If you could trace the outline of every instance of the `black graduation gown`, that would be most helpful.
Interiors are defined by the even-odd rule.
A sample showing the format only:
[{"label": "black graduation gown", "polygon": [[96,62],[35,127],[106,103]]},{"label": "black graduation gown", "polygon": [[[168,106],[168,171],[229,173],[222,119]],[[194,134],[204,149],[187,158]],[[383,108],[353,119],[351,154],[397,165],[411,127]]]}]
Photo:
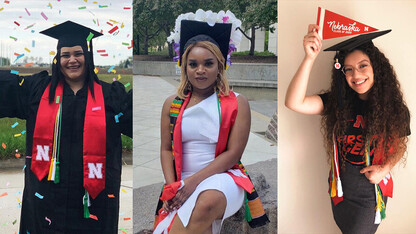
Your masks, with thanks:
[{"label": "black graduation gown", "polygon": [[[25,186],[23,194],[20,227],[20,233],[104,233],[117,233],[119,210],[119,195],[121,176],[121,133],[132,137],[132,91],[126,93],[123,85],[117,81],[111,84],[100,82],[102,86],[106,113],[106,157],[105,188],[95,199],[91,199],[90,213],[97,216],[98,220],[83,218],[83,198],[85,191],[83,187],[83,168],[82,164],[83,138],[83,129],[88,87],[84,86],[75,96],[69,86],[65,84],[62,103],[62,117],[60,151],[60,184],[55,184],[51,181],[47,181],[47,176],[40,182],[31,170],[31,158],[26,158],[25,166]],[[32,144],[37,112],[42,94],[50,82],[50,78],[46,71],[31,76],[21,77],[12,74],[8,71],[0,71],[0,117],[14,117],[26,119],[27,128],[26,143],[26,155],[32,155]],[[115,116],[121,112],[124,114],[119,118],[119,123],[115,123]],[[38,198],[35,193],[42,195],[43,199]],[[109,194],[113,194],[114,198],[108,197]],[[18,84],[25,78],[21,86]]]}]

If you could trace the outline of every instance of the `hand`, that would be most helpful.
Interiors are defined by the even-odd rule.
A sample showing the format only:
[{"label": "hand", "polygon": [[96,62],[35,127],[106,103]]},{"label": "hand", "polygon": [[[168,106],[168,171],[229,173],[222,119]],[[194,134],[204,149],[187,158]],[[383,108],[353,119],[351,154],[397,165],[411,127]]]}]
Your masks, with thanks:
[{"label": "hand", "polygon": [[370,182],[370,183],[374,184],[378,184],[390,171],[390,167],[387,165],[373,165],[363,168],[364,169],[360,170],[360,173],[365,174],[365,175]]},{"label": "hand", "polygon": [[177,192],[175,197],[171,200],[173,202],[170,204],[170,208],[171,210],[175,209],[179,209],[182,205],[189,197],[195,190],[198,184],[192,178],[192,176],[184,180],[184,184],[186,184]]},{"label": "hand", "polygon": [[173,210],[170,208],[170,203],[172,203],[172,201],[161,201],[163,202],[163,206],[162,207],[165,212],[169,213]]},{"label": "hand", "polygon": [[315,24],[310,24],[308,27],[308,32],[304,37],[303,44],[305,52],[305,57],[312,58],[310,59],[315,59],[321,49],[322,45],[322,41],[318,34],[318,30],[320,30],[319,26]]}]

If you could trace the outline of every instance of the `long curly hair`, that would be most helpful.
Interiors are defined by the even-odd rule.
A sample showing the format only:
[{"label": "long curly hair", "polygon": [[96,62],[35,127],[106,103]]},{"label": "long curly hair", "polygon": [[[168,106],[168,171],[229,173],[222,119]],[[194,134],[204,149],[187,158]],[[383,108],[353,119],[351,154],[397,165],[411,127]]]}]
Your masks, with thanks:
[{"label": "long curly hair", "polygon": [[207,41],[197,41],[197,42],[188,46],[185,50],[182,57],[181,74],[181,78],[177,93],[178,96],[183,99],[187,96],[189,91],[192,91],[192,86],[189,81],[187,77],[187,59],[190,51],[195,47],[199,47],[204,48],[210,51],[218,59],[218,64],[219,74],[216,81],[215,89],[220,91],[222,95],[227,96],[229,95],[230,87],[226,76],[225,69],[225,59],[220,50],[216,45],[211,42]]},{"label": "long curly hair", "polygon": [[[384,155],[381,159],[381,164],[385,164],[388,160],[392,159],[402,152],[406,152],[407,146],[410,117],[409,111],[403,99],[403,95],[393,67],[385,56],[371,41],[356,48],[352,51],[342,52],[335,56],[343,66],[346,57],[351,53],[357,50],[361,51],[369,57],[374,74],[374,83],[368,94],[365,120],[366,126],[363,130],[363,138],[366,146],[362,148],[363,152],[371,143],[376,149],[374,156],[378,152]],[[350,87],[346,81],[345,76],[340,70],[333,68],[331,87],[328,91],[328,99],[325,105],[321,122],[321,129],[324,136],[328,159],[332,158],[333,152],[334,136],[341,136],[345,134],[348,124],[348,120],[353,117],[354,99],[358,98],[358,94]],[[402,159],[405,164],[405,155]],[[338,81],[341,85],[337,86]]]}]

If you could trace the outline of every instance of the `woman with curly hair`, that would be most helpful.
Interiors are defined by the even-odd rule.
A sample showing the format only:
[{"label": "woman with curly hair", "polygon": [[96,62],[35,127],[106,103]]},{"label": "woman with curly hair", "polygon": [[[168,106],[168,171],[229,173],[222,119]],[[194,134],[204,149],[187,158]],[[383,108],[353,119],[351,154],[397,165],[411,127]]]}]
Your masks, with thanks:
[{"label": "woman with curly hair", "polygon": [[328,157],[331,162],[331,169],[329,177],[329,189],[334,219],[343,233],[375,233],[381,220],[385,217],[385,210],[388,196],[392,197],[392,184],[390,172],[397,162],[404,159],[403,155],[406,151],[408,134],[410,136],[410,115],[393,68],[389,61],[381,51],[370,40],[389,32],[385,31],[369,34],[364,34],[340,43],[326,50],[337,51],[335,57],[335,65],[332,71],[331,89],[320,95],[305,96],[310,72],[314,62],[322,46],[321,40],[317,32],[321,28],[317,25],[309,25],[303,44],[305,52],[305,56],[290,84],[287,91],[285,104],[288,108],[300,113],[322,115],[322,129]]}]

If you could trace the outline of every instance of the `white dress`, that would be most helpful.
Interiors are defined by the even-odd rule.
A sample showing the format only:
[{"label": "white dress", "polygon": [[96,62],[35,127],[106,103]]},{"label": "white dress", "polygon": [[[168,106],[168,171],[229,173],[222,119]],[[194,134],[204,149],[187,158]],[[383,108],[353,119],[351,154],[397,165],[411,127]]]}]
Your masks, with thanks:
[{"label": "white dress", "polygon": [[[217,98],[216,93],[195,105],[184,110],[182,118],[182,126],[183,160],[182,179],[188,178],[211,163],[215,158],[215,151],[219,133],[219,118]],[[178,216],[185,227],[188,225],[189,221],[197,199],[201,192],[212,189],[220,191],[225,195],[227,203],[224,215],[222,219],[214,221],[212,228],[212,234],[220,233],[222,223],[225,218],[229,217],[237,212],[243,204],[244,196],[244,191],[241,187],[237,186],[231,176],[226,173],[220,173],[209,177],[204,180],[197,186],[195,190],[187,200],[177,211]],[[169,225],[176,212],[171,212],[157,227],[154,233],[164,233],[166,225]]]}]

